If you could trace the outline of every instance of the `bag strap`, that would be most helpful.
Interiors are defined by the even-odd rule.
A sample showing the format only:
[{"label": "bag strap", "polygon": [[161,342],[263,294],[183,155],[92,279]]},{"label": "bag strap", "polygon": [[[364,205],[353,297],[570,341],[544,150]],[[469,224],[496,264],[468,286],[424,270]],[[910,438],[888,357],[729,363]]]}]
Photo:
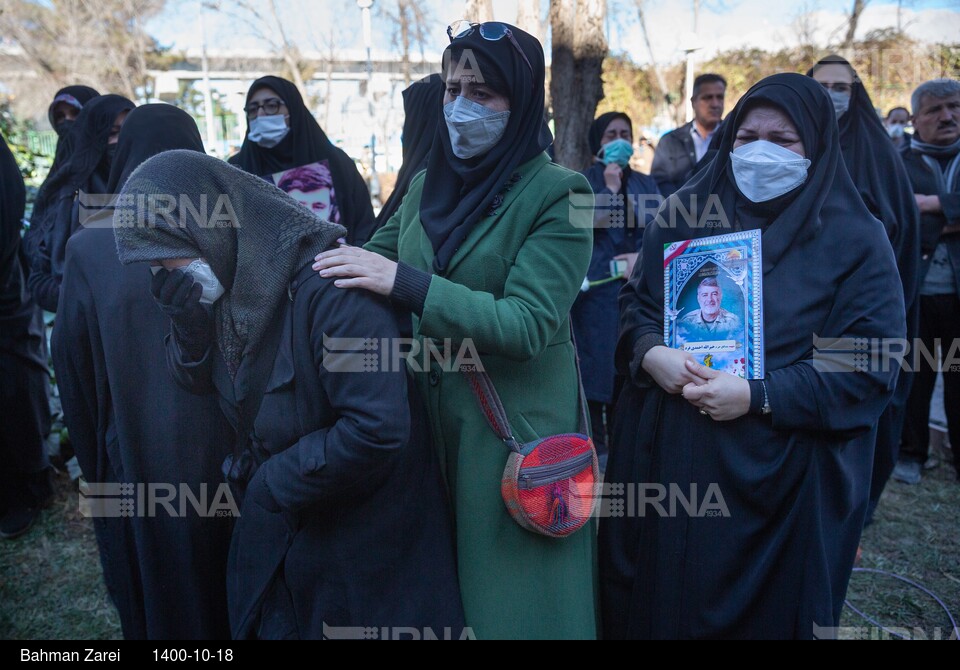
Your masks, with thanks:
[{"label": "bag strap", "polygon": [[[504,407],[491,378],[485,371],[467,370],[464,373],[479,404],[483,415],[494,432],[512,451],[519,453],[521,449],[519,441],[515,438]],[[579,432],[585,435],[589,435],[588,407],[582,381],[579,356],[576,345],[572,322],[570,323],[571,339],[574,348],[578,387],[578,399],[580,407],[580,413]]]}]

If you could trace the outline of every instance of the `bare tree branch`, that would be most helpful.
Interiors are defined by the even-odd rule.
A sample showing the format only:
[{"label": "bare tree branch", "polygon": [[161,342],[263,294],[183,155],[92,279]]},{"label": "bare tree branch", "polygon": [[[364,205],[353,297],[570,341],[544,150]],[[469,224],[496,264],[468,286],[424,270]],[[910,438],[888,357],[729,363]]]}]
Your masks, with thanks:
[{"label": "bare tree branch", "polygon": [[0,16],[0,33],[20,48],[20,61],[24,68],[35,73],[40,83],[31,87],[30,93],[36,97],[46,97],[58,87],[72,83],[87,83],[101,90],[117,91],[133,99],[148,95],[148,59],[160,53],[155,41],[144,30],[145,20],[158,14],[166,4],[166,0],[51,0],[47,2],[24,0],[3,0]]},{"label": "bare tree branch", "polygon": [[268,0],[264,9],[264,3],[247,0],[232,0],[231,7],[223,10],[225,14],[245,24],[253,36],[264,43],[282,60],[288,71],[290,77],[305,100],[311,99],[305,87],[305,68],[299,47],[289,36],[277,0]]},{"label": "bare tree branch", "polygon": [[410,55],[413,47],[418,47],[422,57],[429,35],[431,18],[428,11],[423,4],[412,0],[386,0],[390,3],[380,7],[379,15],[390,23],[392,27],[392,44],[400,53],[405,86],[409,86],[412,81]]},{"label": "bare tree branch", "polygon": [[668,89],[666,82],[654,53],[646,23],[644,9],[644,0],[635,0],[638,13],[641,30],[648,53],[650,58],[651,66],[654,72],[661,95],[661,100],[666,100]]},{"label": "bare tree branch", "polygon": [[851,13],[848,19],[848,29],[842,45],[843,49],[850,49],[853,45],[855,39],[855,35],[859,20],[869,0],[855,0],[853,6]]}]

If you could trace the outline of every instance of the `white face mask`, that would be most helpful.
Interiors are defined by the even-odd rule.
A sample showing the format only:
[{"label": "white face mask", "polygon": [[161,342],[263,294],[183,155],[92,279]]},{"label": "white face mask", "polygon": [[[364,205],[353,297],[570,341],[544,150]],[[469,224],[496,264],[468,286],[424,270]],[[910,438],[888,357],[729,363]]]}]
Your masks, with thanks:
[{"label": "white face mask", "polygon": [[200,303],[213,305],[225,292],[224,288],[217,278],[209,264],[201,259],[198,259],[193,261],[183,269],[192,275],[195,281],[201,284],[203,291],[200,298]]},{"label": "white face mask", "polygon": [[849,109],[851,97],[851,95],[847,93],[843,93],[831,90],[828,90],[829,95],[833,103],[837,119],[841,118]]},{"label": "white face mask", "polygon": [[286,117],[280,114],[269,116],[259,116],[250,121],[249,133],[248,134],[249,139],[264,148],[272,148],[281,142],[289,132],[289,128],[286,124]]},{"label": "white face mask", "polygon": [[902,138],[905,134],[905,125],[896,123],[887,126],[887,131],[889,135],[892,139],[897,139]]},{"label": "white face mask", "polygon": [[509,111],[496,112],[459,95],[454,101],[444,105],[443,110],[454,155],[461,159],[468,159],[488,152],[503,136],[510,115]]},{"label": "white face mask", "polygon": [[747,198],[756,203],[766,202],[792,191],[806,181],[811,161],[779,145],[763,140],[758,140],[739,147],[731,153],[732,168],[737,186]]},{"label": "white face mask", "polygon": [[[200,283],[203,289],[199,302],[203,304],[212,304],[224,294],[225,290],[213,272],[211,266],[201,259],[196,259],[186,266],[179,268],[191,274],[196,282]],[[164,269],[162,265],[157,265],[150,268],[153,275],[156,275],[160,270]]]}]

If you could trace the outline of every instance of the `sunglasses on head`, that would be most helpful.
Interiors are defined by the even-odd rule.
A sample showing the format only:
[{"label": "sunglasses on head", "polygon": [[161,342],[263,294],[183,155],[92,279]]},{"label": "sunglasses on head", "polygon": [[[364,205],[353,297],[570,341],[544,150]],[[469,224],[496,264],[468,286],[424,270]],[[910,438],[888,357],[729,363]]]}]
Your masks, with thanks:
[{"label": "sunglasses on head", "polygon": [[535,81],[534,72],[530,62],[508,26],[501,22],[493,22],[477,23],[464,20],[459,20],[450,24],[447,28],[447,34],[451,43],[457,39],[464,38],[478,31],[482,38],[489,41],[498,41],[506,37],[512,45],[521,56],[531,75],[531,80]]}]

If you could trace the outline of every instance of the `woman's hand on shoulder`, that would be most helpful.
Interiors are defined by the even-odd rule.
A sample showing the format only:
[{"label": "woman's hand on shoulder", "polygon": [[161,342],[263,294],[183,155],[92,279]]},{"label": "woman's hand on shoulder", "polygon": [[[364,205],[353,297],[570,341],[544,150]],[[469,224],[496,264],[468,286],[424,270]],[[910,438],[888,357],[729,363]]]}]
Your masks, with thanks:
[{"label": "woman's hand on shoulder", "polygon": [[335,278],[335,285],[339,288],[361,288],[380,295],[388,296],[393,292],[397,271],[397,263],[377,254],[358,247],[342,244],[339,248],[326,251],[317,255],[312,268],[325,278]]},{"label": "woman's hand on shoulder", "polygon": [[643,358],[641,367],[649,374],[660,387],[670,394],[680,394],[687,385],[707,383],[705,379],[698,377],[687,368],[687,362],[695,362],[692,356],[686,352],[660,345],[650,349]]},{"label": "woman's hand on shoulder", "polygon": [[686,362],[687,370],[699,381],[686,385],[682,390],[683,396],[693,405],[699,408],[702,414],[709,416],[716,421],[730,421],[746,415],[750,411],[751,393],[749,384],[745,379],[709,368],[691,360]]}]

